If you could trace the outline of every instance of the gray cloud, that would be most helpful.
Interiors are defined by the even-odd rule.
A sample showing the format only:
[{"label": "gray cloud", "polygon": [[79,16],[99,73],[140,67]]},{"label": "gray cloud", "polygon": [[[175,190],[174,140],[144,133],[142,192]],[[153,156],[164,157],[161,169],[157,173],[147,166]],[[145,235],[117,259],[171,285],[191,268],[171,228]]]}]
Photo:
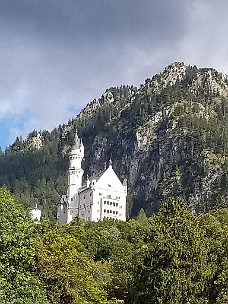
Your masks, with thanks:
[{"label": "gray cloud", "polygon": [[25,135],[34,129],[50,129],[66,121],[73,116],[87,103],[100,96],[107,87],[122,84],[131,84],[138,85],[146,78],[161,71],[168,64],[174,61],[184,61],[188,64],[195,64],[199,66],[212,66],[224,72],[228,70],[226,56],[228,49],[226,41],[228,4],[224,1],[200,0],[187,1],[175,0],[171,1],[159,0],[115,0],[39,0],[35,1],[25,0],[0,0],[0,119],[0,123],[8,117],[11,136],[8,143],[21,134]]}]

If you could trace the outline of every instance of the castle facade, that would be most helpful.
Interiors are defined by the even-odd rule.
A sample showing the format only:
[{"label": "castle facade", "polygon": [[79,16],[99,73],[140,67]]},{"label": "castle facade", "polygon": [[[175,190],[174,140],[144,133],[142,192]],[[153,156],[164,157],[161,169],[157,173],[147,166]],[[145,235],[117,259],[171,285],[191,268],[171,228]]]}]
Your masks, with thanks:
[{"label": "castle facade", "polygon": [[126,221],[126,208],[127,186],[126,179],[122,183],[117,176],[112,167],[111,160],[108,169],[97,176],[93,176],[89,178],[82,184],[83,171],[81,164],[84,157],[84,146],[81,139],[80,140],[76,132],[73,146],[69,155],[68,186],[67,194],[62,196],[60,203],[58,207],[57,218],[58,223],[70,223],[76,215],[87,221],[93,221],[97,222],[106,218],[116,219]]}]

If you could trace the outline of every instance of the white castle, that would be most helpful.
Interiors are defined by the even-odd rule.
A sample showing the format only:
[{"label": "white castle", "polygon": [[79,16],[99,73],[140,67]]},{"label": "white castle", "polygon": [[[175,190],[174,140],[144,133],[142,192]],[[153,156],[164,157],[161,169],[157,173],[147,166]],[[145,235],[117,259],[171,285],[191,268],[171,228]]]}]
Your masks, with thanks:
[{"label": "white castle", "polygon": [[34,221],[40,221],[41,217],[41,210],[38,209],[37,204],[36,204],[35,208],[30,211],[31,216]]},{"label": "white castle", "polygon": [[77,215],[87,221],[93,221],[97,222],[106,218],[116,219],[126,221],[126,206],[127,184],[125,179],[122,184],[113,169],[111,161],[110,161],[108,169],[106,170],[98,176],[93,176],[87,180],[83,185],[82,183],[82,179],[84,171],[81,167],[81,164],[84,157],[84,147],[82,141],[78,136],[76,131],[76,133],[73,146],[69,155],[68,189],[67,194],[62,196],[60,203],[58,207],[57,218],[58,223],[70,223],[75,216]]}]

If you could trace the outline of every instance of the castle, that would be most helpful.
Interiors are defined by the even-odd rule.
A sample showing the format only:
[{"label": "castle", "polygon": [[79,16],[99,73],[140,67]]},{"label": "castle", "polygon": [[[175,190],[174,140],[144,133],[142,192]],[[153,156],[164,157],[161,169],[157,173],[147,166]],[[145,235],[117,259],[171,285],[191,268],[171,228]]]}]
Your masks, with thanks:
[{"label": "castle", "polygon": [[106,218],[116,219],[126,221],[126,206],[127,186],[126,179],[122,183],[117,176],[112,167],[111,161],[110,160],[108,169],[97,176],[93,176],[82,183],[83,171],[81,164],[84,157],[84,148],[81,138],[80,140],[76,131],[76,133],[73,146],[69,155],[68,189],[67,194],[62,196],[60,203],[58,207],[57,218],[57,223],[70,223],[75,216],[77,215],[87,221],[93,221],[97,222]]},{"label": "castle", "polygon": [[36,204],[35,208],[30,211],[31,216],[34,221],[40,221],[41,217],[41,210],[38,209],[37,204]]}]

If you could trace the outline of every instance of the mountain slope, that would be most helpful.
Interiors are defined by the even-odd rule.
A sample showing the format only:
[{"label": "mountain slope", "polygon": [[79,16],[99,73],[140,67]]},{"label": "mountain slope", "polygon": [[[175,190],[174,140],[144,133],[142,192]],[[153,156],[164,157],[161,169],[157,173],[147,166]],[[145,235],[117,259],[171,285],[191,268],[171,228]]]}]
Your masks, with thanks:
[{"label": "mountain slope", "polygon": [[112,157],[114,169],[121,178],[128,178],[129,192],[128,215],[135,215],[143,206],[148,214],[157,210],[161,200],[169,196],[183,196],[198,213],[219,206],[227,206],[228,134],[228,81],[227,77],[210,68],[201,68],[187,66],[183,63],[172,63],[160,74],[148,79],[138,88],[131,86],[124,86],[107,89],[101,98],[88,104],[76,118],[50,132],[32,132],[26,140],[17,139],[0,158],[0,184],[6,183],[15,194],[26,206],[30,206],[37,202],[42,205],[45,213],[54,216],[59,197],[66,189],[66,172],[68,164],[67,153],[71,145],[76,127],[85,145],[85,160],[84,164],[85,176],[102,171],[108,160]]}]

